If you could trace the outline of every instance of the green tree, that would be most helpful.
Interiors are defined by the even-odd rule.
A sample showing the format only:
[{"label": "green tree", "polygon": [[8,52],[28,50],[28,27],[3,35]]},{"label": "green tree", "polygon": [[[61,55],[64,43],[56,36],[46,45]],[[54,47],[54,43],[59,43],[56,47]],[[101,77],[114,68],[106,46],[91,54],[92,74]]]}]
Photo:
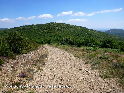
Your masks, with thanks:
[{"label": "green tree", "polygon": [[28,43],[26,39],[18,33],[16,32],[13,32],[9,33],[7,38],[6,39],[7,42],[11,51],[16,54],[20,54],[23,53],[23,49],[24,50],[28,47]]}]

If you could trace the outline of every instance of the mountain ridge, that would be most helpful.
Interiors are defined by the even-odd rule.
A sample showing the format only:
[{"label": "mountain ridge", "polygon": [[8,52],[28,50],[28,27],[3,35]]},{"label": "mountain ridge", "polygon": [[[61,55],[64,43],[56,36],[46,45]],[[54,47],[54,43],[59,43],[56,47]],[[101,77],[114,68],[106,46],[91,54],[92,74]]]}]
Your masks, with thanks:
[{"label": "mountain ridge", "polygon": [[106,33],[114,35],[119,36],[124,38],[124,29],[111,29],[104,32],[106,32]]}]

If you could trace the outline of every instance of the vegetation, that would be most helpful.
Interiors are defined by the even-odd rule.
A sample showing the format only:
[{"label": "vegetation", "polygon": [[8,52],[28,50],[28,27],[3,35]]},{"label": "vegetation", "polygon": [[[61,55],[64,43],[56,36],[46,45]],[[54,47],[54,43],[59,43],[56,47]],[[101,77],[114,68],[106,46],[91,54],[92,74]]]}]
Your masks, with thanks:
[{"label": "vegetation", "polygon": [[1,58],[0,61],[0,65],[4,64],[4,62]]},{"label": "vegetation", "polygon": [[117,78],[119,83],[120,83],[120,84],[124,89],[124,52],[121,52],[116,49],[105,48],[101,48],[87,47],[81,47],[81,48],[69,46],[63,45],[64,46],[60,45],[62,46],[55,46],[63,49],[64,49],[69,52],[73,54],[74,54],[75,57],[82,58],[86,64],[90,63],[93,70],[94,69],[98,69],[100,73],[100,76],[103,78]]},{"label": "vegetation", "polygon": [[11,57],[13,57],[15,55],[25,53],[31,50],[32,49],[36,48],[37,46],[37,44],[33,42],[26,38],[25,38],[17,32],[15,32],[11,31],[13,32],[8,32],[7,35],[1,38],[0,39],[0,56]]},{"label": "vegetation", "polygon": [[[9,29],[2,31],[0,31],[1,36],[5,36],[9,33],[7,32],[17,32],[22,36],[29,39],[30,40],[39,44],[52,44],[67,45],[71,45],[79,47],[84,46],[97,47],[108,48],[124,50],[124,41],[119,39],[121,38],[110,35],[109,35],[103,32],[98,32],[94,30],[90,29],[88,29],[85,27],[78,26],[62,23],[56,23],[50,22],[52,23],[43,24],[31,25],[27,25],[19,27],[17,27]],[[21,50],[16,50],[16,52],[21,52]]]},{"label": "vegetation", "polygon": [[[28,25],[22,26],[0,31],[0,56],[11,57],[16,56],[14,55],[26,53],[31,50],[36,48],[38,45],[43,44],[53,44],[58,46],[59,45],[67,45],[63,48],[66,49],[66,50],[71,52],[76,56],[88,60],[87,63],[91,63],[91,66],[96,69],[96,68],[100,70],[101,74],[102,77],[106,78],[110,77],[119,78],[119,80],[120,84],[124,86],[124,57],[121,55],[124,55],[124,53],[121,51],[124,51],[124,40],[118,37],[110,35],[106,33],[102,32],[98,32],[94,30],[90,29],[88,29],[85,27],[77,26],[68,24],[60,23],[55,23],[51,22],[46,24]],[[79,47],[81,48],[76,48]],[[1,62],[0,65],[2,62],[1,60]]]}]

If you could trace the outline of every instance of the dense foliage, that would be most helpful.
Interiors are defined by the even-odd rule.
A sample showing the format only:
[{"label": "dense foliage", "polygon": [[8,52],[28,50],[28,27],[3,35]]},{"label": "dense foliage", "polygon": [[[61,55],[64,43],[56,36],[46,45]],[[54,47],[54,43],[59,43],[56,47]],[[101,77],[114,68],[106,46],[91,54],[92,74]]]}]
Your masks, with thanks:
[{"label": "dense foliage", "polygon": [[[112,48],[117,49],[124,50],[124,42],[117,37],[110,35],[107,34],[103,32],[98,32],[94,30],[90,29],[88,29],[85,27],[78,26],[62,23],[56,23],[50,22],[52,23],[43,24],[31,25],[19,26],[21,27],[16,27],[2,31],[0,31],[0,36],[5,38],[3,39],[1,39],[0,45],[1,43],[0,49],[0,53],[1,57],[3,54],[4,56],[14,54],[12,53],[19,54],[24,52],[24,50],[29,50],[29,44],[30,46],[29,40],[39,44],[52,44],[67,45],[71,45],[80,47],[81,46],[99,47],[106,48]],[[8,54],[9,53],[11,54]]]},{"label": "dense foliage", "polygon": [[0,56],[12,57],[17,54],[20,54],[25,53],[29,51],[35,47],[36,47],[36,44],[35,44],[26,38],[25,38],[18,33],[19,32],[15,32],[11,31],[13,32],[7,32],[9,33],[5,36],[0,38]]}]

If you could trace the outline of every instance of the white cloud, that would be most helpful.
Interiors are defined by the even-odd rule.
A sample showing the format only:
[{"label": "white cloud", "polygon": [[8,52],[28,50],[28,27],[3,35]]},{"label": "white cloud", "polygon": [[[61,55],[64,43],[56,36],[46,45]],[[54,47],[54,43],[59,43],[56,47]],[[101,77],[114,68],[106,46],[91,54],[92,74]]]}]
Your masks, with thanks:
[{"label": "white cloud", "polygon": [[98,13],[93,12],[86,15],[87,16],[92,16]]},{"label": "white cloud", "polygon": [[89,13],[85,13],[80,11],[78,12],[68,11],[59,13],[57,16],[63,16],[67,15],[76,16],[92,16],[98,14],[106,13],[119,12],[123,10],[123,8],[116,8],[118,9],[105,10],[97,11]]},{"label": "white cloud", "polygon": [[[66,11],[62,12],[57,15],[58,16],[66,16],[66,15],[74,17],[72,16],[91,16],[99,14],[108,13],[114,13],[119,12],[123,10],[123,8],[118,8],[116,9],[104,10],[92,12],[91,13],[87,13],[79,11],[80,12]],[[8,22],[21,21],[34,20],[32,19],[39,18],[45,19],[50,18],[54,18],[54,16],[50,14],[42,14],[38,16],[23,17],[18,17],[13,19],[7,18],[2,18],[1,17],[0,22]],[[66,21],[60,20],[58,21],[62,22],[83,22],[87,20],[84,19],[70,19]]]},{"label": "white cloud", "polygon": [[87,14],[87,16],[92,16],[97,14],[108,13],[115,12],[119,12],[123,10],[123,8],[118,8],[118,9],[106,10],[98,11]]},{"label": "white cloud", "polygon": [[27,18],[25,17],[18,17],[14,19],[20,21],[24,20],[22,21],[27,20],[31,20],[36,18],[36,16],[32,16],[28,17]]},{"label": "white cloud", "polygon": [[124,9],[120,8],[119,9],[107,10],[99,11],[96,13],[102,13],[115,12],[119,12],[123,10]]},{"label": "white cloud", "polygon": [[67,12],[62,12],[57,15],[58,16],[72,15],[73,13],[73,11],[65,11]]},{"label": "white cloud", "polygon": [[24,17],[20,17],[16,18],[16,20],[26,20],[26,18]]},{"label": "white cloud", "polygon": [[31,20],[36,18],[36,16],[32,16],[27,18],[29,20]]},{"label": "white cloud", "polygon": [[66,21],[70,23],[71,21],[71,23],[80,22],[86,22],[88,20],[86,19],[70,19]]},{"label": "white cloud", "polygon": [[41,14],[43,15],[39,15],[38,18],[42,18],[46,19],[49,18],[53,18],[53,15],[49,14]]},{"label": "white cloud", "polygon": [[61,23],[65,23],[74,25],[83,26],[87,26],[85,25],[89,23],[87,19],[80,19],[76,18],[78,19],[74,19],[62,20],[58,20],[54,22]]},{"label": "white cloud", "polygon": [[76,16],[86,16],[86,13],[82,12],[77,12],[72,15]]},{"label": "white cloud", "polygon": [[83,23],[89,20],[85,19],[70,19],[68,20],[58,20],[55,22],[60,23],[73,23],[71,24],[75,23],[73,24],[78,23]]},{"label": "white cloud", "polygon": [[0,19],[0,22],[11,22],[12,20],[8,18],[2,18],[4,19]]}]

